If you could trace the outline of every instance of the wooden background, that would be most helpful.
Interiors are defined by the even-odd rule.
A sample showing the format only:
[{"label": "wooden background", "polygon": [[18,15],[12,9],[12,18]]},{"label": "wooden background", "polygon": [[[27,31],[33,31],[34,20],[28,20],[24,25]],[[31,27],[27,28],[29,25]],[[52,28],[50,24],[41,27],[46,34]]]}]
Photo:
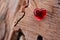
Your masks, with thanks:
[{"label": "wooden background", "polygon": [[[4,40],[12,40],[9,38],[11,38],[13,31],[15,31],[19,29],[21,29],[24,35],[25,35],[25,39],[28,40],[37,40],[38,35],[41,35],[43,38],[43,40],[60,40],[60,3],[59,5],[60,1],[60,0],[29,0],[29,3],[29,4],[27,8],[24,9],[25,15],[22,19],[22,21],[21,19],[15,27],[14,26],[14,25],[16,22],[23,14],[22,9],[23,11],[23,7],[28,4],[28,3],[27,3],[24,5],[23,6],[24,1],[26,1],[27,2],[28,0],[0,0],[0,17],[1,15],[0,21],[1,19],[0,25],[0,40],[1,40],[1,38],[3,38],[5,30],[6,30],[6,31],[5,35]],[[34,13],[33,12],[35,8],[43,8],[47,10],[47,14],[45,18],[44,19],[40,21],[36,20],[35,16],[34,18]],[[21,40],[23,40],[22,38]],[[3,16],[2,17],[2,15],[3,15]],[[6,18],[5,19],[5,17],[6,17]],[[3,33],[3,34],[2,35],[2,33]]]}]

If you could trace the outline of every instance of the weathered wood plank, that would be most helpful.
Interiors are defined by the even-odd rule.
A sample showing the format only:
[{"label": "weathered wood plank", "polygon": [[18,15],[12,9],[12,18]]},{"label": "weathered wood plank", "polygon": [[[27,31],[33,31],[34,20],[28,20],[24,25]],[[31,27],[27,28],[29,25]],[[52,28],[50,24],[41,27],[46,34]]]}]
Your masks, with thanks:
[{"label": "weathered wood plank", "polygon": [[[4,40],[17,40],[13,38],[15,37],[14,36],[18,37],[16,36],[17,34],[13,36],[12,35],[13,33],[13,31],[18,31],[18,29],[21,29],[24,35],[25,36],[21,38],[20,36],[21,39],[18,40],[37,40],[38,35],[41,35],[43,38],[43,40],[59,40],[60,38],[60,6],[59,2],[60,2],[59,0],[29,0],[29,6],[28,4],[28,0],[1,0],[0,3],[0,32],[1,30],[0,35],[0,39],[3,38],[5,31],[6,29],[6,33],[4,38],[6,38]],[[34,15],[34,9],[36,8],[43,8],[47,10],[47,14],[45,18],[42,20],[41,21],[37,21]],[[24,13],[25,11],[25,14],[22,20],[21,19],[18,23],[17,22],[22,16]],[[16,23],[18,24],[15,26],[14,26]],[[12,39],[10,38],[12,37]]]}]

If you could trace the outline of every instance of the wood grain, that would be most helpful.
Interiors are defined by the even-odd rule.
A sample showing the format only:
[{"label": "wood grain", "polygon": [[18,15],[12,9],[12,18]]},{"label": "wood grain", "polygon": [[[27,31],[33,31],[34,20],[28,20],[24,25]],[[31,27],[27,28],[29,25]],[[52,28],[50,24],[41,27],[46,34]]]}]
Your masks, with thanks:
[{"label": "wood grain", "polygon": [[[60,40],[60,3],[59,5],[60,1],[58,0],[29,0],[29,4],[28,5],[28,0],[0,0],[0,40],[11,40],[11,36],[13,40],[14,37],[12,37],[13,32],[19,30],[17,29],[21,29],[24,35],[25,35],[25,39],[19,39],[22,40],[37,40],[38,35],[41,35],[43,38],[43,40]],[[40,21],[36,20],[35,15],[34,17],[34,13],[33,13],[35,8],[43,8],[47,10],[47,14],[45,18],[44,19]],[[20,19],[21,18],[25,11],[25,15],[18,23],[16,22]],[[18,24],[16,26],[14,26],[16,23],[17,23]],[[26,8],[24,7],[27,6]],[[4,34],[5,32],[5,36]],[[5,39],[2,39],[3,38]]]}]

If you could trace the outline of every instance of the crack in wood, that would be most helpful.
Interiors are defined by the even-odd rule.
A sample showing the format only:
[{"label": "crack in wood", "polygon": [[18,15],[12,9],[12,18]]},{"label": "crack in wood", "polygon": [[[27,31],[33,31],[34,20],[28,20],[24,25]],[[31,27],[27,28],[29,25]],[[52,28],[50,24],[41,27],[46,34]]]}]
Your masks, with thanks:
[{"label": "crack in wood", "polygon": [[18,20],[14,26],[16,26],[18,23],[18,21],[19,23],[21,19],[25,16],[25,12],[24,12],[23,16]]}]

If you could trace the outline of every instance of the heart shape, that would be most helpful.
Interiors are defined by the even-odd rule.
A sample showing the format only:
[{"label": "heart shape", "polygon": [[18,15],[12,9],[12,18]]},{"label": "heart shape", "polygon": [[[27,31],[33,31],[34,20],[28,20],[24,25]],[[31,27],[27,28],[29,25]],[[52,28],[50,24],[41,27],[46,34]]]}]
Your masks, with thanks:
[{"label": "heart shape", "polygon": [[34,10],[34,16],[35,16],[37,20],[41,20],[45,18],[46,14],[46,10],[45,9],[41,9],[37,8],[35,9]]}]

